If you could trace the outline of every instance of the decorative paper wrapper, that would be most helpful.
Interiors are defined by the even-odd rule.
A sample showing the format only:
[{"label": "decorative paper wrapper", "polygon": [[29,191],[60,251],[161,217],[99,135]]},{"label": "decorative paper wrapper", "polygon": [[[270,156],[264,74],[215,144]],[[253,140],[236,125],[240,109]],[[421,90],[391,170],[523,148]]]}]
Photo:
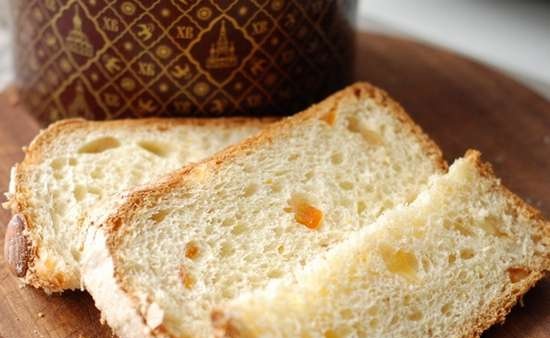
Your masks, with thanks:
[{"label": "decorative paper wrapper", "polygon": [[129,117],[162,116],[280,115],[292,114],[349,82],[351,76],[353,40],[352,21],[358,5],[355,0],[81,0],[13,0],[16,79],[22,101],[41,121],[48,121],[77,116],[92,119],[107,119]]}]

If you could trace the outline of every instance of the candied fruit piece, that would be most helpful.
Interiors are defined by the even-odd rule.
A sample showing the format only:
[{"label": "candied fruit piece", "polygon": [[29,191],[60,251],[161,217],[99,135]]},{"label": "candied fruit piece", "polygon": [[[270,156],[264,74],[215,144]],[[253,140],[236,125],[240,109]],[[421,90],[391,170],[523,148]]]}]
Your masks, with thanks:
[{"label": "candied fruit piece", "polygon": [[185,252],[185,257],[186,257],[190,259],[194,259],[198,257],[200,250],[197,244],[192,242],[190,242],[186,245]]},{"label": "candied fruit piece", "polygon": [[320,225],[322,221],[323,217],[323,213],[318,209],[310,205],[306,204],[301,204],[295,207],[295,220],[299,223],[305,226],[310,229],[317,229]]},{"label": "candied fruit piece", "polygon": [[333,109],[321,118],[321,120],[326,122],[328,125],[333,126],[335,122],[337,117],[337,113],[336,109]]},{"label": "candied fruit piece", "polygon": [[188,289],[191,289],[193,286],[195,282],[192,276],[186,269],[184,266],[181,266],[180,271],[180,277],[184,286]]}]

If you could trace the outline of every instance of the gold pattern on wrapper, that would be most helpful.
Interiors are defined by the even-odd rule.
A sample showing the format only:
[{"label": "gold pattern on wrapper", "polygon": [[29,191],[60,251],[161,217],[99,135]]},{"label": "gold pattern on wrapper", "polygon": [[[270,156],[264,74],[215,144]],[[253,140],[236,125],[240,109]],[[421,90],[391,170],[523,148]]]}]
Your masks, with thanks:
[{"label": "gold pattern on wrapper", "polygon": [[350,80],[353,48],[352,20],[357,6],[357,0],[196,0],[192,1],[178,0],[12,0],[15,20],[14,36],[17,83],[23,103],[44,122],[77,116],[93,119],[157,116],[286,115],[306,106],[344,85]]}]

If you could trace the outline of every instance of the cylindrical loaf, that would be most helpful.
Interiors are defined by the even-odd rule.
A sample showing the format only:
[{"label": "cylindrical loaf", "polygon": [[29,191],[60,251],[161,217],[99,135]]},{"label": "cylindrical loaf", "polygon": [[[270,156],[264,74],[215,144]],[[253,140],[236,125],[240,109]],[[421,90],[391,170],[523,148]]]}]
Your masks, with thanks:
[{"label": "cylindrical loaf", "polygon": [[93,119],[108,119],[128,117],[163,116],[283,115],[290,114],[316,101],[350,81],[353,51],[353,22],[358,0],[192,0],[11,0],[15,49],[16,81],[22,103],[43,122],[78,116]]}]

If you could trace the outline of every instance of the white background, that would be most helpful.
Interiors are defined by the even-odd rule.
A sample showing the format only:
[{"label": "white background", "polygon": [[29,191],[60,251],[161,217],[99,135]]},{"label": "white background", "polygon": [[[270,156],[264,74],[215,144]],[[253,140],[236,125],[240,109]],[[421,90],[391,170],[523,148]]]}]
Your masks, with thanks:
[{"label": "white background", "polygon": [[[363,29],[374,29],[393,34],[400,34],[441,45],[493,65],[514,76],[550,99],[550,0],[360,0],[359,27]],[[0,88],[9,83],[12,77],[9,42],[6,26],[7,0],[0,0]]]},{"label": "white background", "polygon": [[359,25],[363,28],[377,28],[407,35],[444,46],[498,67],[522,80],[550,98],[550,0],[360,0],[360,16]]}]

